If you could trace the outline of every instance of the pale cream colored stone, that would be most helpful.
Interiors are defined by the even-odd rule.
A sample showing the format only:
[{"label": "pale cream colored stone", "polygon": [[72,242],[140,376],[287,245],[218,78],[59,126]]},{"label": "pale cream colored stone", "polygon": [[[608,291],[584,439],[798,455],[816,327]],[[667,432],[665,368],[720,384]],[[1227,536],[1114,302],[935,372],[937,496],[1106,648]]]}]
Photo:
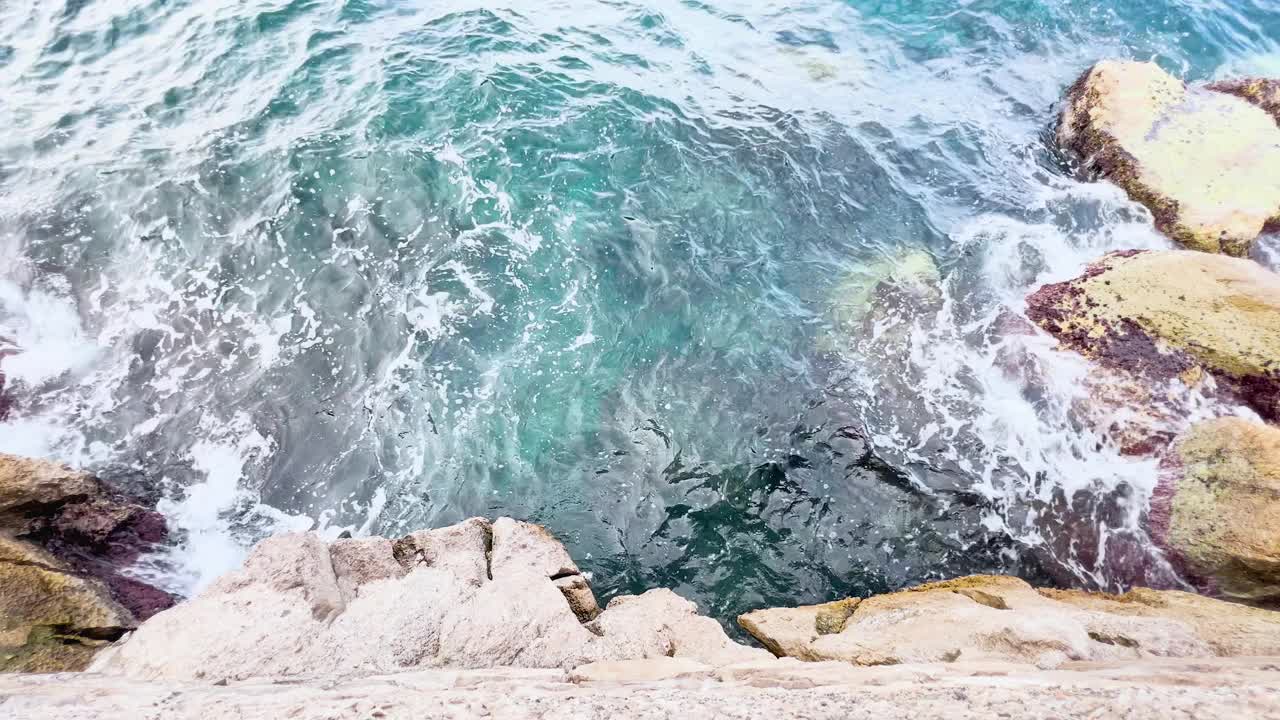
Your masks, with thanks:
[{"label": "pale cream colored stone", "polygon": [[616,597],[607,605],[604,614],[588,625],[601,635],[602,654],[607,657],[626,658],[643,658],[665,656],[689,658],[712,665],[722,665],[770,658],[768,651],[741,645],[732,641],[715,620],[697,614],[696,606],[667,589],[654,589],[637,596]]},{"label": "pale cream colored stone", "polygon": [[1280,217],[1280,130],[1264,110],[1236,96],[1189,87],[1150,62],[1105,60],[1094,65],[1071,90],[1058,127],[1058,144],[1075,152],[1151,210],[1160,229],[1189,248],[1243,256],[1267,223]]},{"label": "pale cream colored stone", "polygon": [[968,718],[1141,718],[1145,720],[1232,720],[1280,717],[1280,658],[1207,659],[1187,660],[1146,659],[1121,663],[1072,663],[1065,669],[1046,671],[1013,664],[968,665],[961,663],[849,669],[842,677],[817,664],[795,663],[814,668],[821,682],[815,686],[795,683],[799,672],[718,681],[695,676],[645,682],[570,682],[562,671],[510,669],[450,671],[419,670],[360,677],[317,676],[281,682],[266,678],[217,686],[204,683],[144,681],[92,674],[0,675],[0,720],[134,720],[153,717],[168,720],[406,720],[422,718],[475,718],[589,720],[639,718],[777,720],[829,718],[843,720],[953,720]]},{"label": "pale cream colored stone", "polygon": [[493,523],[493,539],[490,561],[491,573],[495,578],[510,570],[528,570],[553,578],[580,574],[579,569],[563,546],[544,527],[507,518],[500,518]]},{"label": "pale cream colored stone", "polygon": [[569,681],[577,683],[602,682],[652,682],[676,678],[709,678],[712,674],[712,667],[691,659],[660,656],[649,658],[593,662],[575,668],[569,675]]},{"label": "pale cream colored stone", "polygon": [[394,552],[398,560],[407,567],[420,563],[449,571],[464,581],[476,586],[483,584],[490,578],[488,557],[491,533],[491,525],[488,520],[481,518],[471,518],[443,528],[413,532],[394,543]]},{"label": "pale cream colored stone", "polygon": [[762,609],[741,615],[737,619],[740,626],[763,643],[771,652],[780,657],[791,657],[806,660],[817,659],[808,656],[808,647],[819,635],[839,632],[858,604],[858,599],[848,599],[829,603],[791,608]]},{"label": "pale cream colored stone", "polygon": [[548,570],[567,570],[546,533],[531,533],[521,524],[499,520],[493,526],[516,531],[517,542],[504,530],[494,534],[494,549],[505,546],[501,568],[490,580],[486,560],[490,524],[471,519],[451,527],[416,533],[392,544],[379,539],[339,540],[330,545],[311,534],[283,535],[263,541],[251,553],[244,568],[220,579],[201,595],[154,617],[94,665],[102,671],[144,678],[238,680],[250,677],[385,672],[424,667],[482,668],[487,667],[569,668],[590,662],[675,655],[713,664],[768,657],[768,653],[733,643],[714,620],[696,615],[696,606],[665,590],[617,599],[587,627],[578,615],[596,604],[584,577],[576,573],[553,580]]},{"label": "pale cream colored stone", "polygon": [[[820,660],[837,660],[859,665],[895,665],[907,663],[1014,662],[1052,668],[1070,661],[1120,660],[1153,657],[1210,657],[1220,655],[1280,654],[1280,614],[1182,593],[1140,590],[1118,598],[1075,591],[1037,591],[1020,579],[997,576],[973,576],[866,599],[858,605],[840,633],[818,636],[794,652],[797,657]],[[792,644],[798,641],[791,625],[776,624]],[[755,623],[753,632],[765,633],[769,626]],[[781,645],[775,637],[759,639]]]},{"label": "pale cream colored stone", "polygon": [[395,559],[393,552],[393,543],[384,537],[335,540],[330,546],[330,558],[343,600],[348,603],[356,596],[361,586],[376,580],[402,577],[407,569]]}]

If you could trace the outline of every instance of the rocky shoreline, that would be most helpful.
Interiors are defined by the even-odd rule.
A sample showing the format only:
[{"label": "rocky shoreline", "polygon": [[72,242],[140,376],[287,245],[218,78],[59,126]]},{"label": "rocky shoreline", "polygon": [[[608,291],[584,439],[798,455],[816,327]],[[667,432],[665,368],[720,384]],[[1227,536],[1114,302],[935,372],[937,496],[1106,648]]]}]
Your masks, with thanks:
[{"label": "rocky shoreline", "polygon": [[[1113,434],[1126,454],[1159,458],[1160,469],[1144,525],[1149,538],[1181,576],[1203,593],[1273,607],[1280,601],[1280,432],[1272,423],[1280,421],[1280,276],[1245,256],[1259,235],[1280,229],[1280,105],[1274,80],[1253,78],[1191,88],[1150,62],[1103,61],[1086,71],[1068,92],[1055,136],[1062,150],[1092,176],[1115,183],[1150,210],[1157,228],[1190,250],[1112,252],[1090,265],[1079,278],[1043,286],[1027,297],[1027,317],[1059,341],[1061,350],[1079,353],[1095,363],[1108,384],[1124,388],[1103,392],[1123,399],[1132,421],[1125,427],[1095,428]],[[1209,398],[1240,408],[1240,416],[1185,423],[1186,412],[1168,402],[1172,396]],[[1176,437],[1163,429],[1171,418],[1184,426]]]},{"label": "rocky shoreline", "polygon": [[[663,588],[598,604],[587,577],[547,529],[511,518],[477,519],[402,536],[326,539],[308,533],[273,536],[256,545],[243,567],[183,602],[125,572],[141,553],[166,540],[165,521],[154,510],[93,477],[46,461],[0,456],[0,670],[64,674],[0,677],[0,717],[466,717],[477,716],[966,717],[1024,713],[1028,702],[1047,718],[1113,715],[1125,710],[1143,717],[1280,717],[1280,522],[1280,327],[1280,276],[1246,257],[1259,235],[1280,225],[1280,83],[1253,78],[1192,88],[1150,63],[1103,61],[1069,88],[1055,135],[1061,150],[1092,176],[1115,183],[1150,210],[1156,227],[1187,250],[1119,251],[1100,258],[1075,279],[1043,286],[1027,296],[1026,316],[1067,351],[1094,362],[1105,403],[1123,403],[1133,420],[1122,427],[1098,427],[1127,454],[1158,460],[1158,478],[1141,529],[1176,575],[1201,593],[1139,586],[1122,595],[1040,588],[1011,577],[970,576],[878,596],[746,613],[738,621],[763,647],[740,644],[690,602]],[[937,272],[884,273],[886,279],[858,296],[928,303]],[[1191,392],[1239,408],[1239,416],[1186,421],[1166,398]],[[1164,575],[1117,566],[1116,574],[1135,586]],[[849,324],[869,322],[860,300],[841,317]]]},{"label": "rocky shoreline", "polygon": [[1136,590],[1124,596],[1033,588],[1015,577],[975,576],[865,599],[751,612],[739,620],[769,651],[733,642],[719,624],[667,589],[614,598],[599,612],[589,584],[559,542],[542,528],[508,518],[472,520],[399,538],[323,539],[308,533],[276,536],[258,543],[242,569],[226,575],[203,593],[157,614],[98,655],[87,673],[0,676],[0,717],[117,718],[142,716],[219,718],[600,717],[607,715],[670,717],[983,717],[1033,703],[1042,717],[1110,716],[1123,708],[1154,718],[1280,716],[1280,613],[1176,591]]}]

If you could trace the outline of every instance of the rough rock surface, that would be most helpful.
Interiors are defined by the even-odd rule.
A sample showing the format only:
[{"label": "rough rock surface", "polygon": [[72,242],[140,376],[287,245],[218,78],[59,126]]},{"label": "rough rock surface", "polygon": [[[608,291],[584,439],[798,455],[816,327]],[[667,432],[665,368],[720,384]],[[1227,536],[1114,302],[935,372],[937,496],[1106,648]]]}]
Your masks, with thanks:
[{"label": "rough rock surface", "polygon": [[569,577],[587,584],[563,548],[542,528],[504,518],[491,523],[477,518],[443,529],[417,532],[394,542],[376,538],[324,542],[312,534],[279,535],[256,546],[242,569],[222,577],[199,596],[151,618],[128,638],[97,658],[95,669],[142,678],[236,680],[250,677],[384,672],[423,667],[490,667],[569,668],[596,661],[674,656],[715,665],[769,657],[767,652],[733,643],[714,620],[697,615],[694,605],[663,589],[612,600],[607,610],[585,625],[581,591],[565,592],[560,582]]},{"label": "rough rock surface", "polygon": [[1273,117],[1280,124],[1280,80],[1265,78],[1247,78],[1216,82],[1206,86],[1211,90],[1237,96],[1257,105]]},{"label": "rough rock surface", "polygon": [[53,671],[65,669],[83,669],[101,647],[137,625],[133,615],[112,600],[106,588],[92,579],[78,577],[63,563],[51,555],[31,545],[0,536],[0,671]]},{"label": "rough rock surface", "polygon": [[1153,657],[1199,657],[1280,654],[1280,614],[1176,591],[1137,590],[1121,596],[1035,589],[1020,579],[998,576],[970,576],[859,601],[839,632],[827,634],[815,632],[807,643],[796,630],[795,609],[756,611],[739,622],[769,647],[788,648],[786,655],[813,660],[838,660],[860,665],[969,661],[1021,662],[1051,668],[1069,661],[1108,661]]},{"label": "rough rock surface", "polygon": [[1212,388],[1249,405],[1266,419],[1280,419],[1280,276],[1249,260],[1182,251],[1128,251],[1109,254],[1090,266],[1080,278],[1042,287],[1028,297],[1028,316],[1065,345],[1112,368],[1141,375],[1153,381],[1199,386],[1212,376]]},{"label": "rough rock surface", "polygon": [[1167,551],[1174,563],[1204,591],[1242,601],[1275,605],[1280,604],[1280,429],[1240,418],[1230,417],[1199,423],[1181,436],[1162,458],[1156,491],[1153,495],[1148,525],[1152,536]]},{"label": "rough rock surface", "polygon": [[0,453],[0,512],[9,515],[38,512],[41,508],[62,506],[72,501],[85,500],[98,493],[98,484],[90,475],[72,470],[60,464],[45,460],[24,458]]},{"label": "rough rock surface", "polygon": [[740,616],[737,621],[746,631],[759,640],[776,656],[797,658],[803,660],[818,660],[807,652],[810,644],[820,636],[841,632],[860,601],[857,597],[823,604],[786,608],[758,610]]},{"label": "rough rock surface", "polygon": [[1133,661],[1120,664],[1072,664],[1056,670],[1038,670],[1027,665],[962,663],[859,668],[842,663],[803,663],[778,659],[704,670],[689,662],[667,659],[588,666],[568,674],[561,670],[419,670],[359,678],[321,677],[279,680],[261,679],[222,686],[178,681],[145,681],[92,674],[0,676],[0,720],[135,720],[143,717],[170,720],[346,720],[492,717],[510,719],[598,720],[604,718],[874,720],[982,720],[1031,717],[1053,719],[1129,717],[1150,720],[1232,720],[1280,717],[1280,658],[1261,658]]},{"label": "rough rock surface", "polygon": [[515,566],[531,568],[553,580],[581,621],[588,621],[599,615],[599,607],[589,584],[563,546],[544,528],[535,524],[519,522],[509,518],[500,518],[493,522],[490,565],[494,572],[504,574]]},{"label": "rough rock surface", "polygon": [[1262,108],[1233,94],[1187,86],[1152,63],[1107,60],[1095,64],[1070,88],[1057,130],[1058,145],[1082,158],[1085,166],[1123,188],[1131,198],[1149,207],[1160,230],[1190,249],[1243,256],[1266,225],[1280,220],[1280,175],[1274,171],[1280,164],[1280,127]]},{"label": "rough rock surface", "polygon": [[174,603],[172,595],[121,573],[146,547],[165,538],[165,526],[161,516],[109,490],[97,478],[52,462],[0,454],[0,670],[47,671],[83,669],[100,647],[136,626],[137,622]]}]

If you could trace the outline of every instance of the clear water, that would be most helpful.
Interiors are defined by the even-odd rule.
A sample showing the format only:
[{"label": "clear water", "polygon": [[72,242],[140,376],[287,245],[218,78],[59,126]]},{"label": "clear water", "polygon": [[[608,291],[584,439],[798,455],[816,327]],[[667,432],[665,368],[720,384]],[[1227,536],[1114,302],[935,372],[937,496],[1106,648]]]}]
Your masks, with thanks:
[{"label": "clear water", "polygon": [[[1263,0],[805,2],[352,0],[76,0],[66,3],[0,3],[0,331],[10,413],[0,428],[0,450],[60,457],[155,494],[180,532],[180,544],[146,570],[187,593],[234,564],[261,535],[298,528],[390,534],[476,515],[510,514],[544,523],[566,540],[603,594],[667,585],[723,619],[750,607],[859,595],[962,572],[1007,571],[1048,582],[1109,587],[1128,581],[1105,555],[1118,535],[1144,546],[1136,521],[1150,492],[1152,460],[1124,457],[1094,422],[1088,367],[1018,321],[1026,293],[1043,282],[1067,278],[1107,249],[1164,246],[1145,213],[1109,186],[1078,182],[1050,150],[1045,135],[1064,87],[1101,56],[1152,58],[1188,80],[1280,71],[1280,6]],[[1174,427],[1193,417],[1240,411],[1189,398]],[[870,290],[881,277],[923,274],[900,296]]]}]

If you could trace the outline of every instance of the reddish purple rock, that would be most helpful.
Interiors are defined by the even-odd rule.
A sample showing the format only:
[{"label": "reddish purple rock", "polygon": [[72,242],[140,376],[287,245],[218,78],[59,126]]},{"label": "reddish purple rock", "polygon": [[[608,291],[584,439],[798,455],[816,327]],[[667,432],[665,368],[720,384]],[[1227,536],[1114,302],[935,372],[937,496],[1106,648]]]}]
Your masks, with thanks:
[{"label": "reddish purple rock", "polygon": [[[99,479],[52,463],[5,456],[3,483],[8,501],[5,511],[0,512],[0,527],[18,539],[41,546],[70,566],[74,574],[99,580],[106,586],[114,599],[132,612],[139,621],[173,605],[179,598],[123,573],[142,555],[167,539],[167,528],[163,516],[133,499],[112,491]],[[74,492],[56,492],[49,488],[74,486]]]}]

